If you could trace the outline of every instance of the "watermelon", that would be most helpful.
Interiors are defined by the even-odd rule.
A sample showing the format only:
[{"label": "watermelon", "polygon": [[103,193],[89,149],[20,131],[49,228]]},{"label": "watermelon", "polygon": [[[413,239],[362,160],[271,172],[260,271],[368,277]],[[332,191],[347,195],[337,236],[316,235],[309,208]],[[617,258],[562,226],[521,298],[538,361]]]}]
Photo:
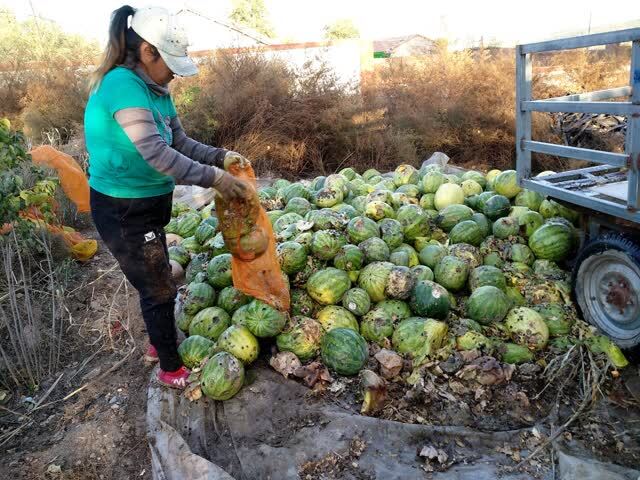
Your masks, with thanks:
[{"label": "watermelon", "polygon": [[272,187],[276,190],[282,190],[288,186],[291,185],[291,182],[285,179],[278,179],[273,183]]},{"label": "watermelon", "polygon": [[538,212],[541,204],[544,198],[540,193],[532,191],[527,190],[523,190],[515,196],[514,205],[519,206],[523,206],[528,208],[533,211]]},{"label": "watermelon", "polygon": [[470,318],[483,325],[487,325],[499,322],[503,320],[510,308],[510,302],[506,294],[499,288],[490,285],[486,285],[477,288],[473,291],[467,302],[467,313]]},{"label": "watermelon", "polygon": [[439,244],[434,244],[426,247],[420,251],[419,256],[420,262],[424,265],[428,267],[433,270],[443,257],[447,255],[447,249],[443,246]]},{"label": "watermelon", "polygon": [[434,271],[434,275],[437,283],[452,291],[459,291],[465,286],[467,279],[469,270],[469,266],[466,262],[455,256],[447,255],[437,264]]},{"label": "watermelon", "polygon": [[168,248],[169,259],[177,262],[183,267],[187,266],[191,259],[189,252],[183,247],[179,245],[173,246]]},{"label": "watermelon", "polygon": [[324,332],[321,325],[316,321],[310,318],[304,317],[293,317],[291,325],[283,332],[276,337],[276,343],[279,351],[286,351],[294,353],[302,362],[310,360],[317,356],[320,350],[320,343]]},{"label": "watermelon", "polygon": [[483,334],[472,330],[470,330],[463,335],[456,338],[456,347],[458,350],[465,351],[477,350],[487,354],[491,353],[494,347],[493,342]]},{"label": "watermelon", "polygon": [[450,232],[454,226],[463,221],[471,219],[474,213],[472,209],[465,205],[454,204],[448,206],[440,211],[435,221],[436,225],[445,231]]},{"label": "watermelon", "polygon": [[381,201],[372,201],[367,204],[365,208],[365,215],[375,221],[378,221],[385,218],[395,218],[395,212],[391,206],[391,205]]},{"label": "watermelon", "polygon": [[190,236],[183,239],[180,245],[184,249],[191,254],[195,254],[199,253],[203,251],[203,246],[198,243],[194,236]]},{"label": "watermelon", "polygon": [[233,315],[233,323],[237,325],[243,325],[247,327],[252,334],[259,338],[264,338],[273,337],[282,331],[286,324],[287,320],[286,315],[267,304],[255,298],[249,303],[239,308]]},{"label": "watermelon", "polygon": [[355,244],[358,244],[363,241],[373,237],[380,237],[380,230],[376,222],[366,217],[355,217],[348,222],[347,229],[347,233],[350,241]]},{"label": "watermelon", "polygon": [[321,344],[321,354],[323,362],[328,368],[341,375],[349,376],[357,374],[365,365],[368,359],[368,347],[366,341],[360,334],[353,330],[346,328],[336,328],[324,334]]},{"label": "watermelon", "polygon": [[429,233],[429,218],[423,210],[418,205],[406,205],[398,209],[396,218],[400,223],[402,225],[405,239],[411,241],[418,237],[425,236]]},{"label": "watermelon", "polygon": [[497,220],[493,223],[492,228],[493,235],[497,238],[501,239],[505,239],[511,236],[516,236],[519,232],[520,227],[517,219],[512,217],[502,217]]},{"label": "watermelon", "polygon": [[469,275],[469,289],[473,292],[478,288],[484,286],[493,286],[503,290],[506,288],[506,279],[502,271],[498,268],[488,265],[484,265],[474,268]]},{"label": "watermelon", "polygon": [[305,221],[313,223],[313,231],[326,230],[342,230],[344,227],[346,222],[344,217],[339,213],[329,208],[324,208],[319,210],[312,210],[307,213],[304,218]]},{"label": "watermelon", "polygon": [[434,205],[435,197],[435,193],[427,193],[423,195],[422,195],[419,202],[419,206],[425,210],[435,210],[435,203]]},{"label": "watermelon", "polygon": [[206,253],[200,253],[193,256],[187,267],[185,271],[185,278],[188,284],[189,283],[193,282],[195,278],[198,273],[206,273],[206,269],[208,264],[209,259],[209,255]]},{"label": "watermelon", "polygon": [[328,188],[341,191],[346,196],[348,192],[348,179],[340,174],[330,174],[325,180],[324,184],[324,188]]},{"label": "watermelon", "polygon": [[386,310],[375,308],[363,316],[360,326],[360,334],[367,340],[383,345],[387,338],[391,337],[394,331],[394,323],[390,314]]},{"label": "watermelon", "polygon": [[343,176],[348,180],[353,180],[356,176],[357,174],[354,169],[350,167],[346,167],[338,172],[338,174]]},{"label": "watermelon", "polygon": [[363,263],[368,264],[374,262],[388,261],[390,254],[389,248],[387,245],[381,238],[376,237],[372,237],[359,244],[359,247],[363,254]]},{"label": "watermelon", "polygon": [[314,233],[313,236],[310,247],[313,255],[322,260],[330,260],[334,258],[340,250],[347,242],[347,240],[344,234],[336,230],[319,230]]},{"label": "watermelon", "polygon": [[373,177],[380,176],[380,172],[373,168],[366,170],[362,175],[362,177],[365,181],[368,180]]},{"label": "watermelon", "polygon": [[475,200],[476,205],[474,209],[482,212],[484,209],[486,202],[492,197],[496,195],[497,194],[493,191],[489,190],[478,195],[476,199]]},{"label": "watermelon", "polygon": [[418,317],[410,317],[400,322],[393,333],[392,340],[392,344],[394,348],[398,353],[407,355],[414,359],[414,367],[423,362],[426,358],[433,355],[443,346],[447,339],[448,329],[446,323],[431,319],[426,319]]},{"label": "watermelon", "polygon": [[334,266],[339,269],[349,271],[359,270],[363,265],[364,255],[360,248],[353,245],[348,244],[341,247],[341,248],[333,259]]},{"label": "watermelon", "polygon": [[519,219],[520,232],[525,238],[529,238],[538,228],[544,224],[544,218],[538,212],[532,211],[528,211],[521,215]]},{"label": "watermelon", "polygon": [[[412,267],[420,263],[419,257],[417,252],[411,245],[403,243],[394,250],[394,252],[404,252],[408,255],[409,267]],[[421,238],[423,237],[418,237]]]},{"label": "watermelon", "polygon": [[379,302],[386,299],[386,288],[388,279],[391,271],[394,265],[388,262],[374,262],[362,268],[358,280],[358,286],[366,291],[373,302]]},{"label": "watermelon", "polygon": [[351,286],[351,282],[349,277],[345,271],[330,267],[312,274],[308,280],[306,285],[307,291],[312,298],[321,304],[326,305],[337,304],[341,299],[344,294]]},{"label": "watermelon", "polygon": [[178,219],[176,218],[171,218],[171,220],[164,226],[164,230],[166,234],[172,234],[177,235],[177,227]]},{"label": "watermelon", "polygon": [[374,308],[380,310],[384,310],[391,318],[395,324],[399,321],[403,320],[412,316],[412,312],[409,306],[406,302],[399,300],[385,300],[376,304]]},{"label": "watermelon", "polygon": [[422,179],[422,189],[425,194],[429,194],[430,193],[435,194],[441,185],[445,184],[446,180],[444,176],[441,172],[435,171],[431,171],[426,174]]},{"label": "watermelon", "polygon": [[345,293],[342,299],[342,305],[353,314],[357,316],[362,316],[370,310],[371,305],[371,301],[366,291],[360,288],[352,288]]},{"label": "watermelon", "polygon": [[465,220],[454,226],[449,235],[449,240],[451,244],[461,243],[465,243],[476,246],[480,245],[484,237],[481,229],[475,221],[471,220]]},{"label": "watermelon", "polygon": [[559,267],[556,263],[548,260],[540,259],[536,259],[533,264],[533,269],[535,273],[544,277],[553,277],[562,276],[564,273]]},{"label": "watermelon", "polygon": [[197,335],[201,336],[213,341],[217,340],[220,335],[231,325],[231,319],[228,313],[219,307],[209,307],[200,311],[193,317],[188,330],[190,336]]},{"label": "watermelon", "polygon": [[342,202],[344,198],[344,194],[342,190],[337,188],[331,188],[325,187],[313,193],[312,198],[313,203],[320,208],[324,208],[331,207]]},{"label": "watermelon", "polygon": [[385,291],[386,296],[395,299],[406,299],[410,296],[416,281],[415,277],[409,267],[403,266],[394,266],[391,270],[389,274]]},{"label": "watermelon", "polygon": [[273,229],[276,234],[279,234],[292,225],[295,225],[298,221],[304,220],[302,216],[296,213],[291,212],[289,213],[285,213],[278,218],[273,224]]},{"label": "watermelon", "polygon": [[218,339],[216,348],[221,351],[228,352],[240,360],[243,364],[248,365],[257,359],[259,352],[259,345],[257,340],[254,335],[250,332],[246,326],[242,325],[231,325],[222,333]]},{"label": "watermelon", "polygon": [[491,233],[491,225],[489,221],[485,215],[481,213],[473,213],[471,220],[477,224],[479,228],[483,238],[487,236]]},{"label": "watermelon", "polygon": [[198,227],[195,232],[195,238],[197,242],[201,245],[203,245],[211,238],[216,234],[216,228],[208,223],[202,222]]},{"label": "watermelon", "polygon": [[390,249],[394,249],[398,247],[402,244],[404,237],[404,230],[402,224],[394,219],[386,218],[379,221],[378,224],[380,231],[382,240],[387,244]]},{"label": "watermelon", "polygon": [[498,353],[502,362],[510,364],[517,364],[531,362],[534,358],[533,353],[525,346],[523,346],[512,343],[505,342],[498,346]]},{"label": "watermelon", "polygon": [[208,284],[203,282],[193,282],[187,286],[187,294],[184,301],[183,308],[186,314],[194,315],[203,309],[211,306],[215,304],[216,296],[215,290]]},{"label": "watermelon", "polygon": [[470,180],[464,180],[461,185],[465,198],[482,193],[483,189],[481,185],[477,181],[468,179]]},{"label": "watermelon", "polygon": [[550,337],[556,337],[568,335],[571,331],[571,328],[573,324],[572,317],[566,314],[562,307],[556,304],[549,304],[545,305],[539,305],[532,308],[541,315],[548,328]]},{"label": "watermelon", "polygon": [[282,189],[282,197],[285,204],[287,204],[294,198],[298,197],[307,200],[310,198],[310,193],[306,187],[300,183],[292,183],[292,184]]},{"label": "watermelon", "polygon": [[282,271],[287,274],[293,274],[302,270],[306,266],[307,253],[304,247],[299,243],[292,241],[287,241],[277,245],[276,251],[280,265]]},{"label": "watermelon", "polygon": [[509,214],[511,209],[511,205],[508,198],[502,195],[491,195],[485,202],[482,207],[482,212],[490,219],[494,221]]},{"label": "watermelon", "polygon": [[461,187],[454,183],[445,183],[439,187],[435,194],[434,203],[436,210],[441,211],[448,206],[454,204],[464,204],[464,193]]},{"label": "watermelon", "polygon": [[399,193],[405,195],[414,201],[410,202],[417,204],[417,200],[421,193],[420,188],[415,184],[404,184],[397,188],[395,193]]},{"label": "watermelon", "polygon": [[493,187],[497,194],[503,195],[509,199],[516,197],[522,190],[518,183],[516,170],[505,170],[498,175],[494,180]]},{"label": "watermelon", "polygon": [[210,253],[210,257],[212,258],[225,253],[229,253],[229,251],[225,244],[224,239],[221,232],[220,232],[207,241],[207,243],[202,247]]},{"label": "watermelon", "polygon": [[392,191],[385,188],[382,186],[379,188],[375,188],[372,192],[367,195],[367,204],[371,202],[376,202],[376,201],[385,203],[389,204],[392,200]]},{"label": "watermelon", "polygon": [[505,320],[505,326],[512,340],[519,345],[525,346],[532,350],[541,350],[545,348],[549,338],[549,330],[541,315],[532,309],[525,307],[516,307],[509,312]]},{"label": "watermelon", "polygon": [[523,263],[527,265],[531,266],[535,260],[535,256],[531,250],[528,246],[523,244],[516,243],[511,246],[510,254],[510,258],[512,262]]},{"label": "watermelon", "polygon": [[487,266],[491,266],[495,267],[499,269],[503,267],[505,263],[500,254],[496,252],[490,252],[485,255],[483,260],[483,264]]},{"label": "watermelon", "polygon": [[319,311],[317,315],[317,320],[323,328],[327,332],[335,328],[349,328],[358,331],[359,329],[358,323],[356,318],[348,309],[338,306],[330,305]]},{"label": "watermelon", "polygon": [[214,342],[213,342],[207,338],[197,335],[193,335],[184,340],[178,347],[178,353],[183,363],[187,368],[192,369],[199,367],[203,360],[212,354],[214,347]]},{"label": "watermelon", "polygon": [[242,363],[235,357],[231,354],[226,352],[219,352],[209,359],[202,371],[202,376],[200,386],[203,394],[211,399],[221,401],[228,400],[238,393],[244,383],[244,368]]},{"label": "watermelon", "polygon": [[389,262],[390,262],[397,266],[402,266],[409,267],[409,256],[407,252],[403,250],[398,250],[391,253],[389,257]]},{"label": "watermelon", "polygon": [[432,281],[427,280],[423,280],[417,282],[411,294],[411,298],[410,303],[412,311],[416,314],[422,316],[439,319],[444,319],[448,314],[450,307],[449,293],[444,287]]},{"label": "watermelon", "polygon": [[565,259],[571,251],[573,242],[571,229],[564,225],[557,223],[548,223],[535,230],[529,238],[528,246],[538,259],[544,259],[554,261],[560,261]]},{"label": "watermelon", "polygon": [[224,288],[218,293],[217,306],[221,308],[231,315],[239,308],[251,301],[251,298],[232,286]]},{"label": "watermelon", "polygon": [[433,281],[434,277],[433,271],[427,266],[423,265],[418,265],[413,267],[412,266],[412,271],[415,277],[416,277],[416,281],[424,280],[428,280]]},{"label": "watermelon", "polygon": [[291,314],[294,316],[303,316],[308,317],[312,316],[319,306],[304,289],[292,289],[290,294],[291,304]]},{"label": "watermelon", "polygon": [[288,213],[295,213],[299,215],[304,216],[313,209],[312,205],[307,199],[299,197],[295,197],[288,201],[284,209],[285,214]]},{"label": "watermelon", "polygon": [[213,258],[208,264],[207,271],[208,282],[215,288],[223,288],[232,285],[231,264],[231,254],[222,254]]},{"label": "watermelon", "polygon": [[482,255],[477,247],[468,244],[462,243],[454,244],[448,247],[448,255],[456,257],[463,261],[468,265],[470,269],[476,268],[478,266],[482,265],[483,259]]},{"label": "watermelon", "polygon": [[481,190],[485,188],[487,180],[481,172],[473,170],[470,170],[461,175],[463,176],[460,178],[464,181],[468,180],[472,180],[478,183],[481,187]]},{"label": "watermelon", "polygon": [[394,184],[398,187],[408,184],[416,184],[418,181],[418,172],[413,166],[406,164],[401,164],[395,169],[393,177]]},{"label": "watermelon", "polygon": [[184,238],[190,237],[194,235],[202,220],[200,214],[195,212],[186,213],[178,218],[175,233]]}]

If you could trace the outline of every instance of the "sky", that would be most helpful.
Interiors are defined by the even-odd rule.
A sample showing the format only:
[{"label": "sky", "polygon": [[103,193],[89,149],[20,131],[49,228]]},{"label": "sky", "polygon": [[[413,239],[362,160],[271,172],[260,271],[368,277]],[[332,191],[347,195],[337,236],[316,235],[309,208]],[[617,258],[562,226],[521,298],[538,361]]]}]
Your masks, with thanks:
[{"label": "sky", "polygon": [[[360,30],[362,38],[377,39],[418,33],[431,38],[445,37],[454,42],[469,44],[483,39],[484,43],[498,43],[509,45],[567,35],[606,30],[613,25],[640,26],[640,0],[619,0],[615,2],[598,0],[537,0],[528,2],[496,0],[451,0],[443,1],[421,0],[265,0],[270,20],[279,38],[291,41],[314,41],[322,39],[322,28],[339,18],[351,18]],[[124,0],[0,0],[0,4],[9,7],[21,18],[36,14],[59,23],[63,29],[105,42],[110,12],[122,5]],[[187,13],[183,18],[190,34],[192,49],[198,50],[244,43],[238,36],[202,17]],[[208,17],[226,21],[231,8],[231,0],[130,0],[129,4],[135,7],[150,5],[164,6],[175,11],[185,8],[197,11]]]}]

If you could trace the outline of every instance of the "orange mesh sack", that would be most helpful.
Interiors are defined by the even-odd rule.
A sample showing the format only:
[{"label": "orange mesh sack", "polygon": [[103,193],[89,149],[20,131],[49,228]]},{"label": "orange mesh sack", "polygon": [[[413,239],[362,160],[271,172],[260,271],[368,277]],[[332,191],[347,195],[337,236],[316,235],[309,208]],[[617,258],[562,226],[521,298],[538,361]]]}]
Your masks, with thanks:
[{"label": "orange mesh sack", "polygon": [[216,211],[220,224],[220,228],[226,244],[232,255],[232,275],[234,287],[246,294],[263,301],[282,311],[288,311],[290,307],[289,289],[282,274],[276,252],[276,245],[273,230],[265,210],[261,207],[256,190],[255,174],[251,166],[242,168],[237,165],[232,165],[229,170],[232,175],[247,182],[252,188],[252,194],[246,199],[227,202],[219,196],[216,197]]},{"label": "orange mesh sack", "polygon": [[67,197],[74,202],[77,208],[78,212],[90,212],[89,197],[89,187],[87,178],[84,172],[73,157],[57,150],[49,145],[45,145],[36,148],[30,151],[32,158],[34,164],[43,165],[56,170],[62,188]]}]

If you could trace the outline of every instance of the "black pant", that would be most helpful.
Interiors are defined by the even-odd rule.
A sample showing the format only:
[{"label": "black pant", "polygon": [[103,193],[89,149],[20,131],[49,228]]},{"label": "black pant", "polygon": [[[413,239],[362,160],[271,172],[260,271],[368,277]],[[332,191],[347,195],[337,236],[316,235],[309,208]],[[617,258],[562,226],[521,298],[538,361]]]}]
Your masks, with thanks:
[{"label": "black pant", "polygon": [[166,371],[176,371],[182,364],[177,352],[174,307],[176,287],[171,274],[165,234],[163,228],[169,221],[171,217],[172,194],[133,199],[110,197],[91,188],[90,197],[92,217],[101,237],[119,264],[121,269],[129,281],[139,293],[141,309],[151,344],[157,349],[161,368]]}]

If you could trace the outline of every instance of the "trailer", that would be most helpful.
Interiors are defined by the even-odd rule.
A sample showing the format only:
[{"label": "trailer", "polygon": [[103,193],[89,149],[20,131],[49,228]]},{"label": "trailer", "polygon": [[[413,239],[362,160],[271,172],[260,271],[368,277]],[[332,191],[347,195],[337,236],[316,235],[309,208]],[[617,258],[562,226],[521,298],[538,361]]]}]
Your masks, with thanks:
[{"label": "trailer", "polygon": [[[640,346],[640,185],[638,179],[640,172],[640,27],[624,30],[518,45],[516,49],[516,144],[518,180],[522,187],[537,192],[579,211],[582,215],[583,233],[580,250],[574,262],[573,273],[573,288],[576,301],[585,319],[598,328],[623,348],[634,348]],[[630,77],[629,85],[598,91],[540,100],[532,99],[532,63],[535,55],[539,53],[600,46],[631,42]],[[541,142],[532,139],[532,112],[613,114],[626,117],[627,123],[624,153],[603,151]],[[532,176],[532,153],[545,154],[589,162],[593,166],[542,176]]]}]

